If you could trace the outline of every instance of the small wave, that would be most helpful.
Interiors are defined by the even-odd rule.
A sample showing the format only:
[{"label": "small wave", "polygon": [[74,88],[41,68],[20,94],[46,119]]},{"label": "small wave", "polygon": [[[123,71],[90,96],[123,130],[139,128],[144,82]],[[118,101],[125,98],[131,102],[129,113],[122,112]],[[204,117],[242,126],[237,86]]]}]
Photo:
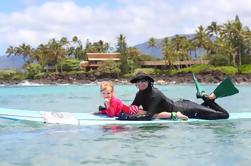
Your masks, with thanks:
[{"label": "small wave", "polygon": [[99,85],[95,82],[90,83],[83,84],[81,85],[94,86]]},{"label": "small wave", "polygon": [[251,85],[251,83],[247,82],[242,82],[238,83],[235,84],[239,85]]},{"label": "small wave", "polygon": [[72,84],[69,83],[57,83],[52,85],[61,86],[67,86]]},{"label": "small wave", "polygon": [[27,81],[29,80],[25,80],[20,83],[16,85],[18,86],[44,86],[47,84],[34,83]]}]

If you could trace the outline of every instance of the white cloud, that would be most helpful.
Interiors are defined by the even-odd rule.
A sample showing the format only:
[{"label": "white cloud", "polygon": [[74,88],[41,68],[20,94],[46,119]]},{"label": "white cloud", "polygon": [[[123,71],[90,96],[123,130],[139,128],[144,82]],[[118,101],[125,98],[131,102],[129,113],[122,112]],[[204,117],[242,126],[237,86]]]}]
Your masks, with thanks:
[{"label": "white cloud", "polygon": [[208,26],[213,20],[219,23],[223,23],[230,19],[233,19],[237,13],[244,25],[251,26],[251,2],[248,0],[219,0],[185,1],[181,2],[161,0],[140,0],[135,2],[134,0],[119,0],[117,6],[111,7],[102,5],[93,7],[89,6],[79,6],[73,2],[69,1],[64,1],[60,3],[59,1],[49,1],[39,6],[35,6],[32,0],[25,1],[33,5],[20,12],[16,12],[8,14],[0,13],[0,33],[1,39],[0,44],[7,45],[17,45],[23,42],[35,46],[41,42],[45,42],[54,37],[59,38],[65,36],[71,39],[75,34],[85,41],[88,37],[91,41],[96,41],[100,39],[110,42],[112,44],[116,43],[116,38],[120,33],[124,34],[127,38],[129,45],[137,44],[146,41],[150,37],[160,38],[177,34],[193,33],[198,25]]}]

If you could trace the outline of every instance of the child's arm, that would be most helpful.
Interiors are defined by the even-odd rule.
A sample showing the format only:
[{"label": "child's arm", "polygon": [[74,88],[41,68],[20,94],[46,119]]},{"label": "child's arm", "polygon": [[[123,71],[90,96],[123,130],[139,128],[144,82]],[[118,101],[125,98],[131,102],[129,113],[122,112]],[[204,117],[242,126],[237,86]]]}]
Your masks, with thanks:
[{"label": "child's arm", "polygon": [[122,110],[128,115],[134,115],[139,113],[139,111],[142,113],[143,110],[140,110],[139,107],[135,105],[132,105],[128,106],[124,104],[123,105]]},{"label": "child's arm", "polygon": [[105,99],[104,102],[104,106],[99,106],[99,111],[97,112],[92,113],[96,115],[100,114],[104,114],[110,117],[112,117],[116,116],[116,103],[113,102],[112,104],[108,99]]},{"label": "child's arm", "polygon": [[113,106],[111,106],[107,109],[103,111],[105,112],[107,116],[112,117],[116,116],[116,108]]},{"label": "child's arm", "polygon": [[118,101],[114,101],[113,99],[113,101],[105,100],[104,105],[105,103],[105,106],[106,110],[105,108],[104,112],[107,116],[112,117],[116,116],[118,104],[119,104]]}]

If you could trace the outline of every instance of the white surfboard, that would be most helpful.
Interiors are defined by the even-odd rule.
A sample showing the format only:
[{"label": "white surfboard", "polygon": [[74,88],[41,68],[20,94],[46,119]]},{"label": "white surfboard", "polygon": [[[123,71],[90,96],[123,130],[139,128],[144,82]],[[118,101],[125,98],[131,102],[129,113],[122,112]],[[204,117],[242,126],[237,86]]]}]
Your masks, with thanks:
[{"label": "white surfboard", "polygon": [[[37,111],[33,111],[14,109],[0,108],[0,118],[6,119],[17,120],[22,120],[40,122],[44,123],[59,124],[83,125],[120,125],[141,124],[159,124],[174,123],[181,122],[181,120],[167,120],[159,119],[148,121],[130,121],[116,120],[116,118],[115,117],[111,118],[104,115],[95,115],[91,113],[79,113],[61,112],[57,112]],[[251,119],[251,112],[244,112],[242,113],[230,113],[230,117],[226,120],[241,119]],[[188,119],[188,120],[184,122],[188,122],[207,121],[209,121],[210,120],[192,119]]]}]

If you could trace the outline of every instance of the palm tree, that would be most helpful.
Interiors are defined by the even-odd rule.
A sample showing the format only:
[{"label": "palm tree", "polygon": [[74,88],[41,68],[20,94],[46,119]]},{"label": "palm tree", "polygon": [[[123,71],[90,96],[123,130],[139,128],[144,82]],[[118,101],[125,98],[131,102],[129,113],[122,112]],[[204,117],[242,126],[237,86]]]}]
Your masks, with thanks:
[{"label": "palm tree", "polygon": [[92,51],[90,51],[91,49],[91,45],[92,45],[90,41],[88,40],[90,39],[86,39],[85,48],[85,52],[87,53]]},{"label": "palm tree", "polygon": [[175,56],[180,60],[184,59],[184,58],[187,54],[187,50],[185,50],[185,44],[186,38],[185,36],[175,35],[176,36],[172,38],[171,41],[171,46],[175,53]]},{"label": "palm tree", "polygon": [[94,42],[92,45],[92,46],[95,51],[96,52],[103,53],[108,52],[109,48],[110,48],[109,43],[102,41],[104,40],[99,40],[98,42]]},{"label": "palm tree", "polygon": [[78,43],[80,41],[77,36],[74,36],[72,39],[73,44],[74,43]]},{"label": "palm tree", "polygon": [[220,25],[216,25],[218,24],[214,21],[210,23],[212,24],[208,26],[206,30],[211,38],[212,35],[213,36],[218,37],[221,27]]},{"label": "palm tree", "polygon": [[[48,65],[49,61],[49,50],[47,46],[43,44],[40,44],[35,50],[32,57],[34,59],[40,64],[43,70],[44,70],[45,66]],[[48,73],[48,69],[47,67],[47,71]]]},{"label": "palm tree", "polygon": [[126,51],[127,47],[126,38],[123,34],[120,34],[118,38],[117,36],[117,51],[120,52]]},{"label": "palm tree", "polygon": [[[67,53],[67,50],[63,47],[62,43],[58,42],[54,39],[51,39],[48,43],[49,55],[50,59],[52,59],[52,63],[55,65],[55,69],[57,73],[58,71],[58,65],[57,65],[60,61],[61,60],[66,57]],[[61,72],[62,70],[62,65],[61,67]]]},{"label": "palm tree", "polygon": [[133,73],[134,69],[138,67],[140,67],[140,63],[141,59],[140,60],[142,53],[135,47],[129,47],[127,48],[128,58],[128,65],[130,69],[131,73]]},{"label": "palm tree", "polygon": [[140,56],[141,53],[140,52],[136,47],[129,47],[127,50],[129,58],[134,59],[136,57]]},{"label": "palm tree", "polygon": [[59,42],[63,45],[65,45],[69,44],[69,42],[67,38],[66,37],[62,37]]},{"label": "palm tree", "polygon": [[214,42],[220,37],[219,35],[222,28],[222,26],[220,25],[216,25],[218,24],[214,21],[210,23],[212,24],[208,26],[206,30],[206,31],[210,38],[210,42],[211,41],[213,40],[213,42],[211,42],[211,46],[209,48],[210,54],[214,54],[216,53],[215,51],[215,47]]},{"label": "palm tree", "polygon": [[166,60],[168,62],[168,66],[170,66],[167,68],[172,69],[173,67],[173,57],[174,53],[172,49],[171,50],[170,42],[168,38],[169,37],[165,37],[162,41],[161,43],[162,47],[162,53],[166,64]]},{"label": "palm tree", "polygon": [[83,47],[82,41],[80,39],[79,40],[77,36],[75,36],[72,38],[72,42],[71,43],[73,44],[72,48],[75,59],[82,60],[80,59],[85,59],[85,51]]},{"label": "palm tree", "polygon": [[148,48],[152,49],[151,50],[151,55],[153,55],[153,48],[155,48],[157,43],[155,38],[151,37],[150,39],[149,37],[148,44]]},{"label": "palm tree", "polygon": [[188,60],[192,58],[188,55],[191,55],[191,53],[194,47],[192,41],[187,39],[186,37],[184,38],[183,38],[182,42],[181,46],[182,45],[183,54],[183,58],[186,60]]},{"label": "palm tree", "polygon": [[241,22],[238,16],[239,15],[236,15],[234,23],[236,32],[236,39],[234,43],[236,43],[233,45],[235,45],[237,49],[238,65],[238,70],[239,68],[242,64],[242,57],[244,56],[246,48],[249,46],[247,45],[246,44],[245,40],[248,39],[246,35],[248,34],[246,32],[250,30],[248,28],[243,27]]},{"label": "palm tree", "polygon": [[17,52],[18,50],[19,54],[25,57],[31,57],[33,49],[30,45],[27,45],[24,43],[19,46]]},{"label": "palm tree", "polygon": [[[246,47],[245,53],[246,57],[250,56],[248,57],[250,57],[251,53],[251,32],[248,27],[244,27],[244,31],[243,34],[244,38],[244,42]],[[251,63],[251,58],[246,58],[244,59],[244,63],[249,64]]]},{"label": "palm tree", "polygon": [[27,44],[23,43],[17,47],[9,46],[9,48],[7,48],[6,53],[9,56],[13,55],[16,56],[22,56],[25,60],[28,59],[27,63],[29,63],[33,60],[31,59],[34,49],[29,45],[25,45]]},{"label": "palm tree", "polygon": [[238,16],[236,16],[234,21],[229,21],[225,24],[224,24],[222,29],[221,32],[221,37],[223,38],[224,42],[228,43],[229,47],[233,48],[233,52],[231,53],[232,57],[232,63],[235,67],[236,65],[236,59],[238,62],[237,68],[238,67],[242,64],[242,56],[244,56],[244,53],[247,47],[245,40],[248,37],[244,34],[247,34],[247,31],[244,29],[243,28]]},{"label": "palm tree", "polygon": [[[232,42],[231,41],[235,39],[233,39],[234,37],[233,35],[234,31],[233,26],[231,22],[229,20],[229,22],[224,24],[222,29],[220,33],[223,40],[230,48],[234,48],[234,46]],[[233,52],[230,53],[232,58],[232,65],[235,66],[236,66],[236,53],[234,49]]]},{"label": "palm tree", "polygon": [[8,55],[7,56],[15,55],[16,56],[17,51],[17,47],[9,46],[6,50],[6,52],[4,52]]},{"label": "palm tree", "polygon": [[192,51],[194,51],[195,53],[195,58],[197,58],[196,51],[195,51],[195,47],[192,40],[190,39],[189,38],[186,42],[186,47],[188,51],[188,55],[192,56]]},{"label": "palm tree", "polygon": [[206,31],[202,25],[200,25],[196,31],[195,38],[194,36],[193,43],[196,48],[196,49],[203,48],[206,50],[206,51],[208,55],[208,52],[212,45],[212,43]]},{"label": "palm tree", "polygon": [[120,54],[121,58],[120,57],[121,61],[121,72],[124,74],[128,72],[129,71],[128,58],[127,48],[126,37],[122,34],[120,34],[118,38],[117,36],[117,50]]}]

